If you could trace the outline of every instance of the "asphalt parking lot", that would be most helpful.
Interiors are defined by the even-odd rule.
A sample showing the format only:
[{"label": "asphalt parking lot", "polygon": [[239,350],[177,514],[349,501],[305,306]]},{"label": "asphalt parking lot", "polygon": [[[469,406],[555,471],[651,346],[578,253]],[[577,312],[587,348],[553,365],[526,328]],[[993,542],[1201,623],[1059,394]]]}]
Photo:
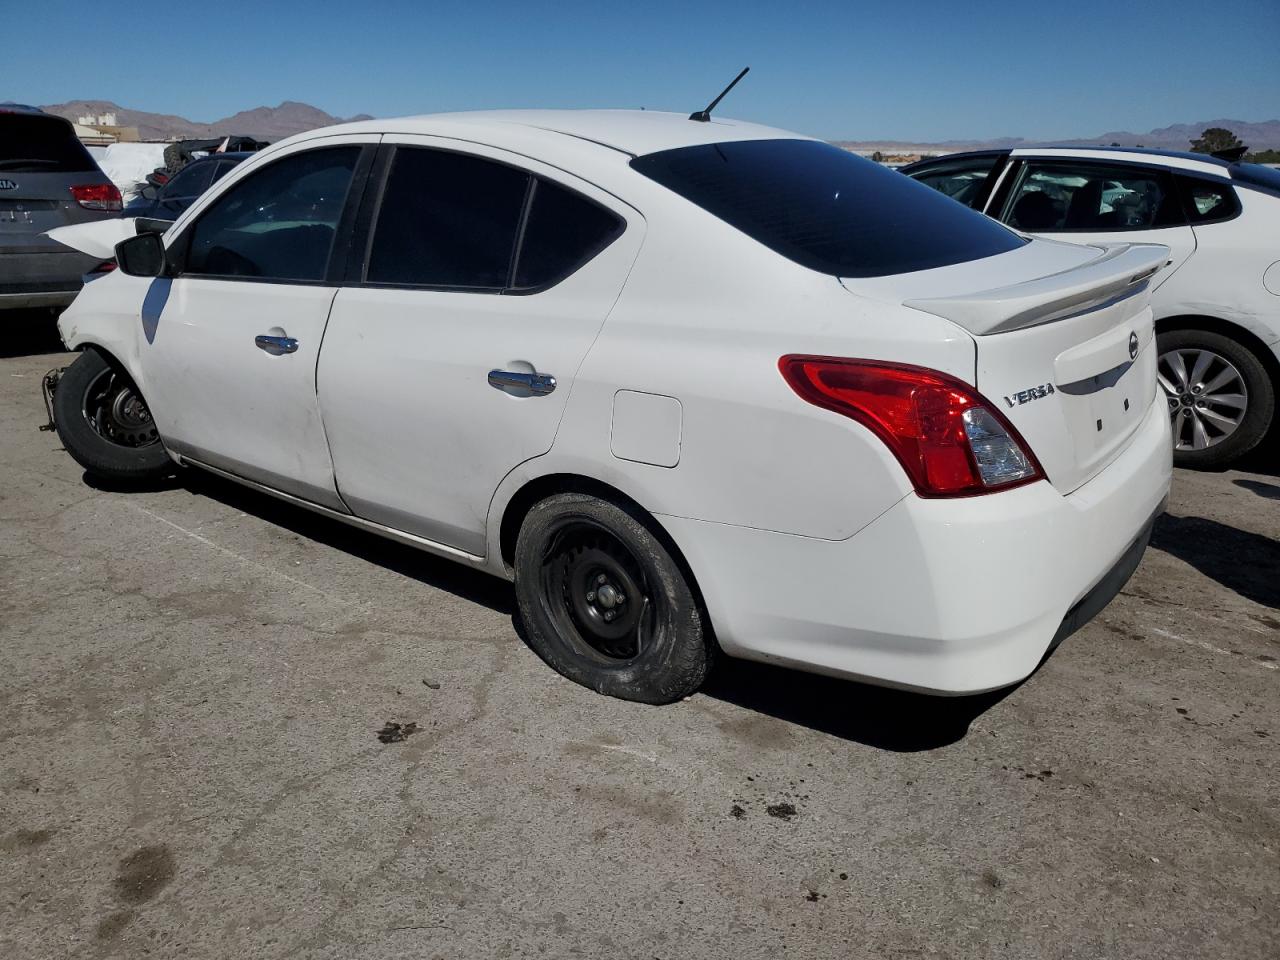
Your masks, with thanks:
[{"label": "asphalt parking lot", "polygon": [[[1126,592],[1016,689],[978,698],[938,700],[745,664],[723,663],[704,693],[662,709],[602,698],[555,675],[517,637],[509,586],[201,475],[143,492],[94,488],[50,433],[41,433],[40,375],[66,362],[53,335],[31,323],[6,323],[0,365],[0,957],[260,958],[508,957],[1274,958],[1280,914],[1280,455],[1256,457],[1247,471],[1177,475],[1170,509]],[[389,722],[418,725],[404,741],[384,743],[376,735]]]}]

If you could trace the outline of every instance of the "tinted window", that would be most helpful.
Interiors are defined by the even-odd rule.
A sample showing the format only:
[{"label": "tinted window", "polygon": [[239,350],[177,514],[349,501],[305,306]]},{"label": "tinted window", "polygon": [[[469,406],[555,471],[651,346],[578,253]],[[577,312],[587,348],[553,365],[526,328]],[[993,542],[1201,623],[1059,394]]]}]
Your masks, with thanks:
[{"label": "tinted window", "polygon": [[71,125],[62,119],[46,116],[18,114],[0,114],[0,172],[97,172],[98,168],[92,157],[76,137]]},{"label": "tinted window", "polygon": [[909,272],[984,258],[1018,248],[1024,241],[992,220],[959,205],[909,177],[835,147],[817,141],[769,140],[725,143],[680,148],[639,157],[630,162],[634,168],[686,198],[780,254],[808,268],[836,276],[867,277]]},{"label": "tinted window", "polygon": [[517,288],[545,287],[561,280],[598,253],[621,232],[622,222],[614,214],[582,196],[549,181],[537,180],[520,248],[514,284]]},{"label": "tinted window", "polygon": [[197,196],[203,192],[209,185],[214,164],[207,162],[191,164],[175,176],[164,187],[161,195],[164,200],[181,197],[190,198]]},{"label": "tinted window", "polygon": [[1000,157],[986,156],[948,163],[942,163],[909,173],[911,177],[965,205],[979,209],[985,199],[984,185]]},{"label": "tinted window", "polygon": [[234,160],[227,160],[219,161],[216,165],[212,182],[215,183],[232,170],[242,162],[239,158]]},{"label": "tinted window", "polygon": [[251,174],[214,201],[193,227],[184,273],[219,276],[304,281],[322,281],[360,148],[352,146],[322,149],[291,155]]},{"label": "tinted window", "polygon": [[1179,175],[1177,179],[1182,198],[1183,208],[1188,220],[1194,223],[1205,223],[1229,219],[1235,216],[1240,210],[1239,200],[1231,186],[1224,181],[1213,181]]},{"label": "tinted window", "polygon": [[1006,207],[1005,221],[1016,228],[1030,232],[1077,231],[1106,232],[1150,229],[1184,224],[1183,218],[1171,177],[1167,172],[1131,166],[1033,160],[1026,162]]},{"label": "tinted window", "polygon": [[482,158],[450,152],[402,147],[396,150],[375,225],[366,276],[368,282],[490,289],[507,287],[515,242],[530,177],[526,172]]}]

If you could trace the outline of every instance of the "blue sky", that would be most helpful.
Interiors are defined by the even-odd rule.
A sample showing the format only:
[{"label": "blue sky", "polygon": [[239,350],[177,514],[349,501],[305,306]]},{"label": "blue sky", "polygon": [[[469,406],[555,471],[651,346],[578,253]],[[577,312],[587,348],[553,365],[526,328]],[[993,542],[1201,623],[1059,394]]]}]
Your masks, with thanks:
[{"label": "blue sky", "polygon": [[720,112],[829,138],[932,140],[1010,135],[1034,138],[1085,136],[1222,117],[1256,121],[1280,118],[1280,0],[1234,0],[1225,7],[1189,0],[984,4],[978,0],[893,2],[583,3],[573,0],[547,5],[479,0],[450,3],[214,0],[134,7],[140,14],[126,17],[124,5],[5,0],[5,34],[14,38],[48,37],[49,43],[9,42],[0,65],[0,98],[40,104],[92,98],[206,122],[254,106],[299,99],[343,117],[366,111],[377,116],[496,107],[641,107],[689,111],[704,105],[745,64],[753,69]]}]

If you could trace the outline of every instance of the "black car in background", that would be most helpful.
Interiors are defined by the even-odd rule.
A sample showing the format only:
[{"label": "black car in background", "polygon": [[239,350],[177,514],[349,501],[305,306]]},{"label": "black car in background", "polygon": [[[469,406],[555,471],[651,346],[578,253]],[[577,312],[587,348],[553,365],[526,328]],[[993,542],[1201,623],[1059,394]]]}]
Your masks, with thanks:
[{"label": "black car in background", "polygon": [[77,138],[71,122],[30,106],[0,102],[0,310],[46,306],[56,308],[68,305],[82,288],[82,276],[97,267],[100,259],[73,250],[43,235],[56,227],[121,216],[121,195]]},{"label": "black car in background", "polygon": [[252,156],[254,152],[230,152],[213,154],[192,161],[160,187],[147,185],[125,208],[125,217],[148,218],[173,221],[177,219],[199,196],[237,165]]}]

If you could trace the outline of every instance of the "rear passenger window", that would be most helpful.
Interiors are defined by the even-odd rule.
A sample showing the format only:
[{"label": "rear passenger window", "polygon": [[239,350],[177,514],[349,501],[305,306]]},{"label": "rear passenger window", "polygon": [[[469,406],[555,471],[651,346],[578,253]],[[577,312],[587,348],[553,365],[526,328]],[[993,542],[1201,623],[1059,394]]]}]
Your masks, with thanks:
[{"label": "rear passenger window", "polygon": [[556,184],[538,179],[529,210],[513,286],[518,289],[546,287],[563,279],[606,247],[621,231],[623,224],[617,216],[591,201]]},{"label": "rear passenger window", "polygon": [[498,290],[507,287],[515,244],[530,177],[526,172],[475,156],[427,149],[401,148],[396,149],[374,230],[366,275],[367,282],[376,283]]},{"label": "rear passenger window", "polygon": [[1207,223],[1230,219],[1240,211],[1239,201],[1232,187],[1226,183],[1179,175],[1177,179],[1182,198],[1183,208],[1189,221],[1194,224]]},{"label": "rear passenger window", "polygon": [[397,147],[374,224],[365,277],[366,283],[490,292],[532,292],[559,282],[601,251],[622,231],[623,221],[601,206],[567,189],[517,168],[476,156],[424,148]]},{"label": "rear passenger window", "polygon": [[1171,176],[1164,171],[1126,166],[1071,162],[1030,160],[1026,163],[1019,181],[1013,192],[1004,220],[1011,226],[1029,232],[1079,231],[1107,232],[1151,229],[1185,224]]}]

